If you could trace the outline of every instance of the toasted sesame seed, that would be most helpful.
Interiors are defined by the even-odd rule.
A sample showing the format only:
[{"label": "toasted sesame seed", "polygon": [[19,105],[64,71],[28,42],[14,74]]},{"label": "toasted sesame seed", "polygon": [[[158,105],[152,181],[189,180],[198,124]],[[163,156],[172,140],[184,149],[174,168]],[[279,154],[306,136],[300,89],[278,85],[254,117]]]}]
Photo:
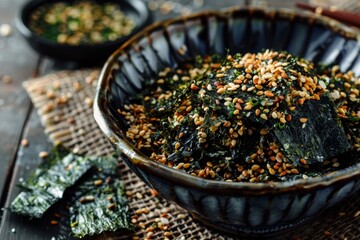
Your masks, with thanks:
[{"label": "toasted sesame seed", "polygon": [[308,162],[304,159],[300,159],[300,162],[304,165],[308,164],[306,163]]},{"label": "toasted sesame seed", "polygon": [[201,177],[205,175],[205,170],[203,169],[201,169],[198,174],[199,177]]},{"label": "toasted sesame seed", "polygon": [[261,114],[260,117],[265,120],[267,120],[268,119],[266,115],[267,114]]},{"label": "toasted sesame seed", "polygon": [[25,147],[27,147],[29,145],[29,141],[28,140],[24,138],[24,139],[21,140],[21,145]]},{"label": "toasted sesame seed", "polygon": [[256,88],[253,86],[249,88],[248,87],[247,92],[250,92],[254,90]]},{"label": "toasted sesame seed", "polygon": [[163,79],[159,79],[155,82],[158,84],[164,84],[165,82],[165,80]]},{"label": "toasted sesame seed", "polygon": [[344,85],[344,87],[349,88],[351,88],[351,84],[347,82],[345,82]]},{"label": "toasted sesame seed", "polygon": [[271,73],[264,73],[266,74],[262,75],[262,78],[267,79],[269,79],[273,77],[273,74]]},{"label": "toasted sesame seed", "polygon": [[101,185],[103,182],[103,180],[99,179],[94,181],[94,185],[97,186]]},{"label": "toasted sesame seed", "polygon": [[248,181],[252,183],[257,182],[257,178],[255,177],[253,177]]},{"label": "toasted sesame seed", "polygon": [[306,93],[301,91],[299,93],[300,98],[301,97],[305,97],[306,95]]},{"label": "toasted sesame seed", "polygon": [[340,163],[339,162],[335,162],[331,165],[336,168],[340,166]]},{"label": "toasted sesame seed", "polygon": [[226,121],[223,125],[224,127],[228,127],[231,126],[231,122],[230,121]]},{"label": "toasted sesame seed", "polygon": [[287,79],[288,77],[288,75],[284,72],[282,72],[281,75],[281,77]]},{"label": "toasted sesame seed", "polygon": [[319,86],[323,89],[326,89],[326,83],[325,85],[324,81],[320,80],[319,82]]},{"label": "toasted sesame seed", "polygon": [[257,164],[255,164],[250,168],[254,171],[256,171],[260,169],[261,167]]},{"label": "toasted sesame seed", "polygon": [[244,110],[251,110],[252,108],[252,104],[250,103],[246,103],[246,106],[245,104]]},{"label": "toasted sesame seed", "polygon": [[271,175],[275,175],[276,173],[274,169],[270,167],[269,169],[268,167],[269,172]]},{"label": "toasted sesame seed", "polygon": [[[90,107],[93,105],[93,99],[89,98],[85,98],[85,104]],[[65,100],[64,103],[66,102]]]},{"label": "toasted sesame seed", "polygon": [[265,128],[263,128],[260,130],[260,134],[263,135],[267,135],[268,134],[268,130]]},{"label": "toasted sesame seed", "polygon": [[146,226],[144,222],[139,222],[138,224],[140,228],[145,229]]},{"label": "toasted sesame seed", "polygon": [[267,90],[266,92],[265,90],[265,96],[270,98],[273,97],[274,97],[274,93],[272,93],[272,92]]},{"label": "toasted sesame seed", "polygon": [[39,157],[41,158],[45,158],[48,157],[49,153],[48,155],[48,152],[44,151],[42,151],[39,153]]},{"label": "toasted sesame seed", "polygon": [[52,89],[48,89],[50,90],[47,90],[46,94],[49,99],[55,99],[56,98],[56,94],[55,93]]},{"label": "toasted sesame seed", "polygon": [[193,84],[191,84],[190,88],[193,90],[198,91],[200,89],[197,85]]},{"label": "toasted sesame seed", "polygon": [[309,120],[306,118],[300,118],[300,122],[303,123],[305,123]]},{"label": "toasted sesame seed", "polygon": [[277,113],[276,112],[272,112],[271,114],[272,118],[276,119],[277,117]]},{"label": "toasted sesame seed", "polygon": [[52,225],[58,225],[60,223],[56,220],[51,220],[50,223]]},{"label": "toasted sesame seed", "polygon": [[188,76],[182,76],[181,79],[183,81],[188,81],[192,79]]},{"label": "toasted sesame seed", "polygon": [[140,193],[138,192],[137,191],[136,196],[138,199],[142,199],[143,197],[144,196]]},{"label": "toasted sesame seed", "polygon": [[224,103],[225,106],[229,106],[231,103],[232,102],[228,102],[228,101]]},{"label": "toasted sesame seed", "polygon": [[204,138],[199,138],[199,143],[205,143],[206,141],[206,139]]},{"label": "toasted sesame seed", "polygon": [[2,79],[5,84],[8,84],[12,83],[13,80],[11,76],[7,75],[4,75],[2,78]]},{"label": "toasted sesame seed", "polygon": [[204,120],[199,120],[195,122],[195,125],[199,126],[202,125],[203,121]]},{"label": "toasted sesame seed", "polygon": [[88,196],[81,197],[79,201],[81,202],[79,203],[85,204],[83,203],[93,202],[95,199],[95,197],[91,195],[86,195]]},{"label": "toasted sesame seed", "polygon": [[186,215],[181,213],[177,215],[177,218],[180,219],[185,219],[186,217]]},{"label": "toasted sesame seed", "polygon": [[360,211],[356,211],[358,212],[355,212],[353,216],[355,217],[353,218],[356,218],[360,216]]},{"label": "toasted sesame seed", "polygon": [[217,93],[222,94],[226,91],[224,88],[219,88],[217,91]]},{"label": "toasted sesame seed", "polygon": [[211,171],[210,169],[209,174],[211,178],[215,178],[216,177],[216,173],[212,170]]}]

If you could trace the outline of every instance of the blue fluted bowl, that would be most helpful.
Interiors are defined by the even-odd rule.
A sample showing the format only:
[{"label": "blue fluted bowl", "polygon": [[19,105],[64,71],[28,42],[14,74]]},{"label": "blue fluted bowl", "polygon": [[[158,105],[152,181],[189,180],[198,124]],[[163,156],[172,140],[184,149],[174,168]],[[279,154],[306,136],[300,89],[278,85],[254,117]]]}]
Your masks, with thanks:
[{"label": "blue fluted bowl", "polygon": [[[271,48],[277,50],[285,50],[295,55],[326,64],[338,63],[342,71],[353,70],[356,75],[360,75],[360,46],[357,40],[359,33],[335,21],[322,17],[288,10],[234,8],[223,11],[199,13],[191,16],[170,20],[152,25],[125,43],[109,58],[102,71],[98,84],[94,107],[94,116],[103,132],[127,164],[148,186],[157,190],[160,195],[186,209],[194,216],[206,224],[215,228],[236,234],[263,235],[276,234],[312,218],[327,209],[345,200],[352,194],[358,193],[360,189],[360,163],[324,176],[285,182],[263,183],[238,183],[207,180],[189,175],[151,160],[138,151],[124,133],[127,127],[117,113],[117,109],[125,103],[131,95],[140,92],[145,78],[153,76],[165,67],[175,68],[178,63],[192,58],[198,55],[217,53],[225,55],[228,48],[231,53],[257,52],[265,48]],[[184,54],[180,54],[178,50],[184,46],[188,49]]]}]

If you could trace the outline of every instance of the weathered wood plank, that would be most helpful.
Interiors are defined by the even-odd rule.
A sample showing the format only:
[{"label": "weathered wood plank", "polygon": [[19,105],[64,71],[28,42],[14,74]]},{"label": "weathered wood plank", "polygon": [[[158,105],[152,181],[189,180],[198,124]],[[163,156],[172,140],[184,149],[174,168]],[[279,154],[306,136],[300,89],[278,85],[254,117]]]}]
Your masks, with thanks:
[{"label": "weathered wood plank", "polygon": [[[6,207],[9,207],[11,202],[19,192],[19,188],[15,186],[23,179],[26,179],[33,170],[39,165],[42,160],[38,155],[42,151],[51,151],[52,145],[45,134],[38,115],[34,110],[32,113],[26,126],[24,133],[29,142],[29,146],[25,147],[21,146],[18,153],[18,157],[14,167],[13,175],[11,181],[9,194],[6,201]],[[0,229],[0,239],[14,240],[23,239],[50,239],[54,236],[57,240],[61,235],[63,239],[70,239],[67,235],[68,231],[62,227],[67,225],[67,224],[58,225],[52,225],[50,220],[62,221],[62,218],[54,217],[54,210],[50,209],[48,213],[40,220],[34,219],[30,220],[26,217],[21,216],[11,213],[8,209],[4,209],[2,223]],[[60,206],[56,210],[62,212]]]},{"label": "weathered wood plank", "polygon": [[[4,199],[3,193],[8,192],[3,190],[11,174],[18,147],[21,137],[23,128],[27,118],[31,105],[30,101],[21,85],[22,81],[31,77],[36,65],[38,57],[32,49],[27,45],[22,37],[16,29],[14,19],[20,7],[26,0],[2,0],[0,3],[0,25],[7,24],[11,27],[11,34],[7,36],[0,36],[0,137],[0,163],[2,167],[0,169],[0,197],[2,206]],[[1,79],[5,75],[10,76],[12,80],[11,83],[6,83]]]}]

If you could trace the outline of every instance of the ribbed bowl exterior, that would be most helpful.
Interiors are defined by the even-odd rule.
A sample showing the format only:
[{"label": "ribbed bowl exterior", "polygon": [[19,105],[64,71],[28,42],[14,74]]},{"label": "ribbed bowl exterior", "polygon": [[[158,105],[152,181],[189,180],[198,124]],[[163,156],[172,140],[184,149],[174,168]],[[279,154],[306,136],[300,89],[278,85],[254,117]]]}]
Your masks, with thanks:
[{"label": "ribbed bowl exterior", "polygon": [[165,67],[175,68],[179,63],[200,55],[254,52],[269,48],[277,50],[285,50],[292,54],[304,57],[309,60],[326,64],[338,64],[342,71],[353,70],[356,76],[360,75],[360,46],[358,40],[359,33],[333,20],[308,14],[287,10],[240,8],[233,8],[224,11],[214,12],[207,12],[154,24],[135,36],[119,48],[109,59],[105,65],[100,77],[94,108],[94,116],[103,132],[120,154],[129,167],[150,187],[155,189],[165,198],[188,210],[195,217],[212,227],[236,234],[244,233],[250,235],[279,233],[311,218],[346,199],[351,195],[360,192],[360,163],[351,167],[326,176],[282,183],[231,183],[206,180],[188,175],[147,159],[130,142],[123,133],[126,128],[124,121],[117,113],[117,109],[127,101],[129,96],[141,91],[146,78],[153,77]]},{"label": "ribbed bowl exterior", "polygon": [[[358,175],[352,179],[340,180],[328,185],[325,179],[323,183],[316,186],[305,187],[301,184],[277,191],[276,188],[271,191],[258,192],[259,194],[253,193],[258,189],[246,189],[246,191],[229,189],[228,192],[225,185],[223,191],[212,189],[205,186],[202,188],[196,188],[188,185],[173,181],[169,175],[163,175],[159,176],[146,168],[138,167],[125,158],[124,159],[127,163],[144,182],[159,192],[162,197],[175,203],[187,210],[195,217],[211,227],[234,234],[266,235],[271,234],[277,234],[283,231],[305,222],[320,214],[321,212],[338,204],[351,196],[360,192],[360,181]],[[359,165],[352,170],[359,172]]]}]

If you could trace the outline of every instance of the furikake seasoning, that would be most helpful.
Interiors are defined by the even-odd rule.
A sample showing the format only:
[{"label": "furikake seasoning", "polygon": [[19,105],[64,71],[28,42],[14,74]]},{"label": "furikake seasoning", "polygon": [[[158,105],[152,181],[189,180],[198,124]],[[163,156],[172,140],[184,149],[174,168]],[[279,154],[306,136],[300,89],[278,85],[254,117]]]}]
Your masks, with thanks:
[{"label": "furikake seasoning", "polygon": [[63,44],[75,45],[84,44],[93,44],[116,40],[131,33],[135,26],[134,20],[125,15],[123,11],[120,9],[119,4],[108,2],[98,3],[91,0],[80,0],[72,2],[61,2],[51,3],[38,7],[31,15],[29,21],[29,26],[31,30],[38,35],[58,43]]},{"label": "furikake seasoning", "polygon": [[230,55],[223,59],[217,56],[199,57],[193,61],[185,63],[175,70],[168,68],[159,73],[156,79],[147,79],[142,93],[135,96],[117,112],[128,122],[127,135],[141,151],[152,159],[173,168],[201,177],[216,180],[254,182],[281,181],[320,175],[359,162],[360,137],[358,128],[360,116],[359,99],[360,80],[351,72],[341,73],[338,66],[326,67],[316,66],[312,63],[284,52],[266,51],[255,54],[250,53]]}]

